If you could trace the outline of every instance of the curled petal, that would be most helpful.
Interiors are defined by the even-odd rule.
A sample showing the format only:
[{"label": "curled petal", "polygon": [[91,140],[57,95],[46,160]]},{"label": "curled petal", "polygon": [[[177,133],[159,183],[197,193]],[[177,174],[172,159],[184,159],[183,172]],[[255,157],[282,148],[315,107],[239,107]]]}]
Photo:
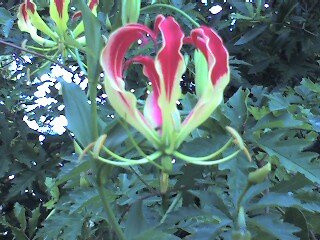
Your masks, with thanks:
[{"label": "curled petal", "polygon": [[[204,54],[208,63],[211,76],[210,76],[213,86],[219,81],[219,79],[229,72],[228,52],[223,44],[222,40],[211,28],[204,26],[199,28],[192,31],[191,36],[193,40],[193,44]],[[211,70],[210,67],[214,67]]]},{"label": "curled petal", "polygon": [[57,45],[57,43],[50,40],[45,39],[37,35],[37,29],[31,24],[30,17],[27,11],[26,7],[27,7],[25,3],[23,3],[19,6],[19,10],[17,15],[18,21],[18,26],[21,31],[28,32],[34,41],[43,46],[44,47],[51,47]]},{"label": "curled petal", "polygon": [[137,62],[143,64],[143,72],[146,77],[151,80],[152,86],[152,91],[147,98],[145,104],[144,111],[144,115],[147,120],[152,128],[155,129],[162,128],[162,111],[159,105],[160,89],[160,79],[155,67],[154,61],[152,58],[145,56],[138,56],[126,62],[126,65],[131,63],[133,62]]},{"label": "curled petal", "polygon": [[[73,31],[73,37],[75,38],[77,37],[84,32],[84,24],[82,20],[76,27]],[[96,17],[97,15],[97,7],[99,3],[99,0],[91,0],[88,2],[88,6],[89,8]],[[73,15],[72,20],[73,20],[82,16],[82,14],[80,10]]]},{"label": "curled petal", "polygon": [[50,15],[53,20],[56,24],[58,34],[61,36],[63,36],[67,30],[68,29],[67,24],[67,23],[69,19],[68,11],[68,7],[70,2],[70,0],[50,0]]},{"label": "curled petal", "polygon": [[179,86],[181,77],[185,70],[185,66],[184,59],[180,51],[183,43],[184,34],[177,22],[171,17],[169,17],[160,22],[158,26],[163,38],[163,45],[158,54],[156,58],[156,65],[157,69],[161,75],[162,79],[161,80],[162,85],[161,90],[165,95],[167,102],[174,102],[174,107],[176,101],[180,95],[180,91]]},{"label": "curled petal", "polygon": [[34,27],[50,37],[52,39],[56,41],[57,40],[57,36],[48,26],[39,15],[37,12],[37,7],[35,3],[31,0],[26,0],[25,3],[25,10],[28,14],[31,22]]},{"label": "curled petal", "polygon": [[156,69],[160,77],[160,90],[161,94],[159,98],[159,105],[161,109],[163,109],[162,115],[163,119],[163,124],[162,128],[164,140],[163,141],[172,143],[174,133],[180,129],[180,116],[176,106],[176,102],[181,95],[180,82],[182,75],[185,71],[185,64],[184,59],[180,51],[183,44],[184,33],[177,22],[171,17],[165,18],[162,16],[158,16],[155,25],[155,33],[159,32],[162,34],[163,44],[155,59],[155,63]]},{"label": "curled petal", "polygon": [[143,36],[143,35],[148,34],[154,39],[154,33],[148,28],[139,24],[130,24],[125,27],[119,29],[111,34],[106,47],[103,49],[101,57],[101,62],[105,75],[105,84],[109,101],[118,114],[138,130],[150,141],[154,143],[158,143],[157,135],[154,129],[152,129],[143,115],[137,108],[137,98],[130,92],[125,90],[125,84],[123,78],[123,64],[125,55],[130,46]]},{"label": "curled petal", "polygon": [[196,93],[199,98],[199,100],[182,124],[182,129],[178,136],[177,144],[179,145],[187,135],[206,120],[223,100],[223,92],[230,79],[229,72],[228,53],[222,42],[221,38],[211,29],[207,27],[200,27],[200,28],[193,30],[190,37],[185,42],[194,44],[197,49],[195,52],[195,64],[196,76],[195,80],[196,88]]}]

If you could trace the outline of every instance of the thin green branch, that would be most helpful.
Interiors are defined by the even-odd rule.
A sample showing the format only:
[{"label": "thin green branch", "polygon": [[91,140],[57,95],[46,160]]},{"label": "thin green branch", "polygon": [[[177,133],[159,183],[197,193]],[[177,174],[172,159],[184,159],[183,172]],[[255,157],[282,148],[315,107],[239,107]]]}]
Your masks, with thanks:
[{"label": "thin green branch", "polygon": [[130,167],[131,171],[136,175],[143,184],[147,187],[150,192],[156,192],[145,180],[141,177],[137,171],[135,171],[135,170],[131,165]]},{"label": "thin green branch", "polygon": [[141,155],[146,158],[147,156],[144,152],[136,142],[133,137],[128,127],[127,122],[123,122],[120,118],[119,121],[123,128],[127,131],[128,135],[129,138],[134,146]]},{"label": "thin green branch", "polygon": [[82,72],[83,70],[84,74],[85,75],[87,76],[88,75],[86,69],[84,68],[87,68],[86,64],[83,63],[80,58],[79,51],[78,53],[77,49],[75,49],[76,53],[75,53],[70,49],[69,48],[67,49],[68,51],[77,62]]},{"label": "thin green branch", "polygon": [[150,10],[157,8],[162,8],[160,7],[167,8],[182,15],[186,18],[194,25],[197,27],[200,27],[200,24],[198,23],[193,19],[186,13],[180,9],[177,8],[171,5],[165,4],[154,4],[141,8],[141,12],[147,11]]},{"label": "thin green branch", "polygon": [[241,149],[238,150],[232,154],[224,158],[219,159],[210,161],[203,161],[199,160],[196,158],[190,157],[182,154],[176,151],[173,154],[174,156],[192,164],[201,165],[213,165],[222,163],[230,160],[235,157],[235,156],[241,152]]},{"label": "thin green branch", "polygon": [[100,157],[101,156],[95,157],[99,160],[113,165],[120,166],[128,166],[133,165],[144,164],[149,162],[159,168],[162,169],[162,167],[158,164],[154,162],[153,161],[160,157],[163,154],[159,151],[156,151],[156,152],[144,158],[139,159],[135,160],[125,158],[118,155],[107,148],[108,147],[102,146],[102,149],[112,157],[118,160],[118,161],[111,160]]},{"label": "thin green branch", "polygon": [[100,168],[97,173],[97,187],[100,197],[102,201],[103,206],[109,218],[109,222],[111,225],[117,236],[119,240],[124,240],[126,239],[122,230],[121,229],[109,203],[106,197],[107,195],[105,189],[102,184],[102,175],[101,177],[102,169],[104,168]]},{"label": "thin green branch", "polygon": [[217,151],[209,155],[201,157],[191,157],[183,154],[176,151],[174,153],[175,156],[184,160],[187,159],[189,160],[187,161],[205,161],[210,160],[221,154],[223,151],[227,149],[232,142],[233,138],[231,138],[226,144]]}]

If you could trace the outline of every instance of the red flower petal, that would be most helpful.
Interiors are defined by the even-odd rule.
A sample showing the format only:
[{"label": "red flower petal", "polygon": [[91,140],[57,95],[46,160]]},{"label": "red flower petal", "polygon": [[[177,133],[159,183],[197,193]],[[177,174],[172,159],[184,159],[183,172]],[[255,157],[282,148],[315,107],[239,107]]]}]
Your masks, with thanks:
[{"label": "red flower petal", "polygon": [[[157,18],[157,22],[158,26],[157,26],[162,34],[163,41],[163,45],[157,56],[156,60],[159,61],[160,65],[165,88],[165,93],[168,101],[175,101],[178,99],[172,99],[172,93],[174,89],[174,86],[178,78],[182,76],[178,76],[181,62],[183,62],[183,57],[180,51],[183,43],[184,34],[177,22],[171,17],[167,18]],[[162,19],[161,23],[159,19]]]},{"label": "red flower petal", "polygon": [[220,78],[229,71],[228,66],[229,68],[228,57],[228,51],[224,46],[222,40],[211,28],[204,26],[196,29],[191,32],[191,37],[192,41],[196,48],[197,48],[203,53],[207,60],[210,69],[210,65],[214,64],[211,75],[211,79],[214,86]]},{"label": "red flower petal", "polygon": [[58,13],[60,18],[62,18],[65,1],[63,0],[54,0]]}]

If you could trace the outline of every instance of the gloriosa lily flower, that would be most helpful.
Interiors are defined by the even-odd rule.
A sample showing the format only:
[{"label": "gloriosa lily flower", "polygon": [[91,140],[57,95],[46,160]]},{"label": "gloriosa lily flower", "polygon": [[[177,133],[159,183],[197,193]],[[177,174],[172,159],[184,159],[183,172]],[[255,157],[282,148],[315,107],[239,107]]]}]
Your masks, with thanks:
[{"label": "gloriosa lily flower", "polygon": [[[69,30],[67,25],[69,20],[68,9],[69,4],[71,0],[50,0],[50,16],[53,21],[55,25],[52,30],[43,20],[39,15],[37,11],[37,7],[35,3],[31,0],[26,0],[20,5],[17,17],[18,17],[18,25],[21,31],[28,32],[34,41],[41,45],[43,47],[48,47],[50,51],[50,49],[56,47],[60,47],[66,45],[66,41],[74,38],[77,42],[77,44],[84,45],[85,43],[85,36],[80,36],[84,31],[84,25],[82,20],[73,31]],[[97,10],[98,0],[89,0],[88,5],[92,12],[97,16]],[[38,30],[49,37],[50,39],[44,38],[38,35]],[[75,13],[75,17],[79,16],[81,13]]]},{"label": "gloriosa lily flower", "polygon": [[[104,161],[119,166],[142,163],[151,162],[160,156],[167,158],[166,163],[162,162],[162,167],[170,171],[171,157],[176,157],[197,164],[209,165],[225,161],[232,158],[241,150],[245,148],[240,136],[235,130],[229,127],[226,129],[233,135],[236,144],[240,145],[240,150],[229,156],[219,160],[211,160],[217,156],[232,143],[232,139],[218,151],[208,156],[197,158],[187,156],[177,152],[178,148],[188,135],[207,119],[222,101],[224,90],[230,79],[229,74],[228,53],[220,38],[210,27],[202,26],[191,31],[191,35],[186,38],[178,23],[171,17],[159,15],[156,19],[153,31],[142,24],[129,24],[117,30],[111,34],[101,56],[101,62],[105,75],[105,87],[110,103],[118,114],[148,139],[158,151],[154,154],[138,161],[125,159],[112,153],[104,148],[108,153],[118,160],[116,161]],[[195,46],[194,60],[195,64],[195,75],[196,95],[200,98],[189,114],[182,122],[176,103],[181,95],[180,80],[186,69],[186,64],[181,49],[185,43]],[[134,94],[125,89],[124,71],[131,63],[138,63],[143,65],[143,74],[152,81],[152,90],[145,102],[143,113],[137,108],[137,100]],[[125,59],[126,53],[133,44],[149,35],[156,47],[159,32],[162,37],[162,46],[154,58],[147,56],[137,56],[129,60]],[[95,156],[98,157],[102,140],[103,136],[95,144]]]}]

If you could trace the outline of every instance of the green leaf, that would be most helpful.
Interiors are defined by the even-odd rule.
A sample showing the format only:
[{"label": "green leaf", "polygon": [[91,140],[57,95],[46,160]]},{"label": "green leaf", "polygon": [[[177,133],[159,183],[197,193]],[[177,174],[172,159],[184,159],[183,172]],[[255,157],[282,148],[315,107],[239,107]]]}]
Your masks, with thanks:
[{"label": "green leaf", "polygon": [[[222,206],[224,203],[220,198],[216,198],[217,195],[212,194],[205,197],[205,191],[192,191],[193,196],[199,196],[200,193],[201,203],[203,200],[206,201],[201,204],[203,209],[191,206],[187,207],[183,207],[176,211],[170,213],[167,218],[164,224],[160,225],[164,228],[174,232],[178,229],[182,229],[192,234],[187,239],[215,239],[214,237],[219,231],[221,229],[227,225],[229,226],[232,225],[232,220],[223,213],[226,210],[219,209],[218,205]],[[211,204],[212,199],[215,203],[213,204],[218,206],[214,208]],[[211,229],[211,231],[208,230]]]},{"label": "green leaf", "polygon": [[32,211],[32,215],[30,219],[29,217],[28,226],[28,232],[29,236],[33,236],[37,229],[38,224],[41,213],[40,212],[40,205]]},{"label": "green leaf", "polygon": [[14,227],[12,228],[11,229],[11,230],[13,234],[15,237],[15,239],[20,240],[29,240],[29,238],[25,235],[24,231],[21,230],[21,229]]},{"label": "green leaf", "polygon": [[1,30],[0,32],[6,39],[9,35],[9,33],[14,23],[14,19],[15,19],[7,9],[0,7],[0,25],[2,25],[2,27],[0,29]]},{"label": "green leaf", "polygon": [[100,56],[103,43],[102,38],[100,22],[98,20],[94,15],[89,8],[84,2],[85,1],[80,1],[80,9],[82,13],[82,16],[84,24],[86,40],[87,56],[88,78],[89,83],[92,82],[97,82],[99,78],[101,70],[100,63]]},{"label": "green leaf", "polygon": [[256,26],[244,34],[234,45],[236,46],[245,44],[253,40],[261,34],[267,29],[268,25],[260,25]]},{"label": "green leaf", "polygon": [[305,210],[311,212],[320,212],[320,206],[316,204],[302,203],[299,199],[295,198],[293,194],[289,192],[290,193],[280,193],[270,192],[262,197],[258,202],[254,204],[250,207],[248,207],[248,211],[249,210],[274,206],[275,207],[292,207]]},{"label": "green leaf", "polygon": [[290,104],[286,98],[280,93],[272,93],[274,94],[269,94],[266,96],[270,99],[269,103],[269,107],[271,111],[276,111],[286,109],[290,106]]},{"label": "green leaf", "polygon": [[[82,146],[86,147],[88,145],[93,142],[92,127],[93,126],[92,121],[91,109],[86,96],[79,86],[74,83],[68,83],[60,78],[59,80],[62,85],[62,91],[66,112],[66,116],[68,120],[68,129],[74,133],[76,137],[76,139],[80,142]],[[104,124],[100,118],[99,120],[99,127],[100,133],[104,128]]]},{"label": "green leaf", "polygon": [[274,237],[277,239],[286,240],[297,240],[301,239],[297,237],[293,234],[300,231],[300,228],[288,223],[282,222],[277,216],[269,214],[269,215],[256,216],[256,217],[248,219],[249,224],[257,227],[262,231],[265,233]]},{"label": "green leaf", "polygon": [[182,0],[171,0],[171,3],[176,7],[180,9],[184,6],[184,1]]},{"label": "green leaf", "polygon": [[131,207],[128,214],[128,218],[125,225],[125,234],[128,239],[134,239],[134,235],[135,236],[141,233],[147,229],[147,225],[145,217],[143,211],[143,201],[136,201]]},{"label": "green leaf", "polygon": [[232,198],[232,200],[233,206],[237,206],[237,203],[242,192],[245,188],[247,184],[247,180],[249,171],[248,168],[253,167],[253,164],[249,162],[247,158],[244,155],[240,154],[233,159],[219,165],[219,170],[228,170],[230,171],[227,176],[227,180],[229,188],[229,193]]},{"label": "green leaf", "polygon": [[62,92],[65,106],[66,116],[68,120],[68,129],[74,133],[77,140],[83,145],[81,146],[86,146],[93,142],[93,138],[91,128],[92,130],[92,120],[90,106],[87,98],[85,94],[78,85],[72,83],[68,83],[62,80],[61,79],[62,88]]},{"label": "green leaf", "polygon": [[289,223],[293,224],[301,229],[301,231],[295,234],[300,239],[310,239],[309,235],[309,231],[308,224],[307,220],[303,213],[299,210],[295,208],[291,208],[287,209],[284,217],[284,221]]},{"label": "green leaf", "polygon": [[[200,205],[203,211],[202,216],[204,220],[203,222],[219,223],[223,219],[232,219],[232,214],[228,206],[228,202],[221,196],[211,189],[206,189],[205,191],[201,190],[191,190],[187,191],[189,192],[195,197],[199,198],[200,200]],[[185,210],[185,211],[188,215],[190,213],[189,217],[191,217],[193,213],[189,210]],[[205,215],[209,213],[208,217]],[[198,212],[194,211],[192,211],[196,213]],[[210,209],[210,211],[206,210]]]},{"label": "green leaf", "polygon": [[75,177],[80,177],[80,173],[88,171],[91,167],[91,162],[87,160],[83,160],[81,163],[78,159],[78,157],[74,156],[76,157],[63,158],[71,161],[69,162],[64,164],[64,165],[61,169],[57,178],[58,178],[58,181],[56,181],[56,186],[57,186]]},{"label": "green leaf", "polygon": [[230,16],[235,19],[240,20],[252,20],[252,17],[245,16],[239,13],[231,13]]},{"label": "green leaf", "polygon": [[242,90],[240,87],[237,92],[230,98],[226,104],[226,107],[221,111],[225,111],[225,116],[230,120],[231,124],[231,126],[235,128],[236,129],[241,129],[248,116],[248,112],[247,107],[248,97],[250,93],[248,90]]},{"label": "green leaf", "polygon": [[280,164],[288,170],[294,172],[298,172],[306,176],[309,180],[313,182],[320,183],[320,166],[317,162],[312,162],[318,155],[317,153],[309,152],[303,152],[304,149],[311,144],[312,144],[312,140],[308,139],[290,138],[287,139],[285,136],[285,131],[277,130],[265,134],[257,141],[259,146],[267,153],[272,157],[276,157],[280,160]]},{"label": "green leaf", "polygon": [[[33,189],[33,182],[40,181],[41,181],[42,177],[41,174],[43,174],[39,171],[35,171],[27,169],[24,169],[23,171],[18,174],[16,174],[16,177],[10,182],[14,184],[11,188],[10,187],[9,194],[6,195],[6,198],[9,199],[17,195],[22,194],[24,193],[26,189],[30,189],[29,190]],[[38,178],[41,177],[40,179]]]},{"label": "green leaf", "polygon": [[54,205],[59,199],[60,194],[59,189],[57,186],[57,185],[53,179],[53,178],[46,177],[45,184],[47,187],[51,196],[50,201],[49,201],[42,206],[44,206],[48,209],[52,209],[54,206]]},{"label": "green leaf", "polygon": [[83,224],[87,221],[87,219],[78,214],[71,214],[61,211],[59,212],[55,212],[51,215],[42,223],[43,227],[39,229],[36,235],[35,239],[46,239],[50,240],[61,239],[78,239],[79,235],[81,237]]},{"label": "green leaf", "polygon": [[257,123],[250,131],[250,132],[255,131],[260,129],[271,128],[299,128],[303,126],[304,126],[304,122],[300,121],[301,120],[296,120],[292,114],[286,111],[285,111],[281,113],[277,113],[280,114],[276,116],[272,113],[269,113],[261,118]]},{"label": "green leaf", "polygon": [[[76,189],[70,192],[68,196],[68,201],[72,201],[72,205],[69,208],[71,214],[75,213],[82,210],[88,206],[91,205],[100,206],[102,205],[100,196],[99,195],[96,189],[92,188],[88,188],[86,189]],[[112,202],[116,199],[116,195],[114,193],[110,192],[107,196],[107,201]],[[62,199],[61,203],[66,203],[67,201],[62,201],[65,199]]]},{"label": "green leaf", "polygon": [[[230,4],[233,6],[238,10],[244,14],[244,15],[249,16],[250,14],[247,7],[245,3],[241,1],[230,1]],[[251,17],[250,19],[252,19]]]},{"label": "green leaf", "polygon": [[[217,239],[217,238],[222,230],[223,229],[227,227],[225,226],[230,226],[231,222],[230,220],[223,219],[220,223],[216,224],[209,223],[201,224],[198,225],[192,228],[191,235],[187,237],[187,239],[192,240],[200,240]],[[229,238],[224,238],[227,239]]]},{"label": "green leaf", "polygon": [[26,229],[26,214],[25,214],[26,212],[24,207],[17,202],[16,202],[14,206],[14,212],[15,216],[19,222],[20,223],[20,227],[24,232]]},{"label": "green leaf", "polygon": [[103,0],[105,1],[101,1],[100,3],[102,6],[102,12],[104,12],[108,14],[109,14],[109,13],[114,5],[114,0]]},{"label": "green leaf", "polygon": [[146,231],[139,235],[134,238],[134,240],[179,240],[182,239],[174,235],[162,232],[162,231],[152,229],[147,231]]},{"label": "green leaf", "polygon": [[276,192],[280,193],[278,192],[284,193],[293,192],[302,188],[308,185],[311,185],[312,183],[311,181],[302,174],[301,173],[297,173],[289,179],[285,181],[282,181],[280,182],[270,189],[270,191]]}]

